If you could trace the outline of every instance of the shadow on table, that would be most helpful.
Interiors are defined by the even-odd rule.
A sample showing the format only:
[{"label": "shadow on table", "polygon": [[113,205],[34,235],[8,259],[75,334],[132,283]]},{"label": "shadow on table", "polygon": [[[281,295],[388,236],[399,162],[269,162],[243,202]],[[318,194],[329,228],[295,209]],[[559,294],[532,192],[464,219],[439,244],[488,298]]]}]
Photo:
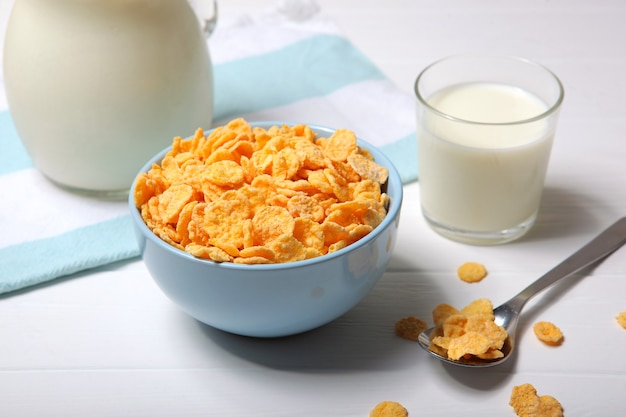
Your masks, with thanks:
[{"label": "shadow on table", "polygon": [[553,239],[560,239],[583,234],[593,231],[600,231],[604,225],[597,221],[592,212],[591,208],[598,209],[596,201],[586,195],[577,193],[573,190],[553,187],[545,187],[539,213],[535,226],[519,242],[543,241]]},{"label": "shadow on table", "polygon": [[429,359],[416,343],[400,338],[394,334],[394,324],[400,318],[409,315],[417,315],[430,310],[430,304],[426,307],[424,301],[428,299],[441,299],[441,294],[435,280],[416,272],[395,272],[386,274],[368,296],[352,310],[329,324],[302,334],[278,338],[257,338],[240,336],[220,331],[198,322],[204,334],[214,343],[231,354],[260,365],[275,369],[320,372],[381,369],[388,370],[419,366],[420,362]]}]

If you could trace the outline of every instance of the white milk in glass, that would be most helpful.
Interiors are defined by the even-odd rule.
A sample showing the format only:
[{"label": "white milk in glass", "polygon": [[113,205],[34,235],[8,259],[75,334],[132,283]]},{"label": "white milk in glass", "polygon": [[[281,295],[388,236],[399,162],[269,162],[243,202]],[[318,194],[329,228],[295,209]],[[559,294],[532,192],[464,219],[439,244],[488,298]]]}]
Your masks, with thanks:
[{"label": "white milk in glass", "polygon": [[519,88],[501,84],[481,83],[459,84],[439,91],[427,98],[429,105],[441,113],[426,108],[421,116],[419,136],[419,166],[421,202],[424,214],[432,221],[460,231],[479,233],[497,232],[515,227],[526,222],[532,223],[537,213],[554,134],[554,130],[545,118],[532,119],[546,112],[549,107],[538,98]]}]

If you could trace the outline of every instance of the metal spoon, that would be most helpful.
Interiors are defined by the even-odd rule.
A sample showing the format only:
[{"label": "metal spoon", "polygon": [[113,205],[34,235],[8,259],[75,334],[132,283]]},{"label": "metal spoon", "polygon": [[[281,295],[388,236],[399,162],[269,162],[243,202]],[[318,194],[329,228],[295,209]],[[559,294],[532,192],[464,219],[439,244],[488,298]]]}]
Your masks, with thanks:
[{"label": "metal spoon", "polygon": [[503,363],[510,357],[515,346],[515,333],[521,311],[524,306],[533,296],[562,279],[570,276],[584,268],[606,257],[626,243],[626,217],[623,217],[575,253],[545,274],[508,301],[494,309],[495,323],[505,328],[509,335],[502,350],[504,357],[493,360],[483,360],[479,359],[455,360],[449,359],[429,349],[433,327],[426,330],[419,335],[418,341],[421,347],[440,360],[456,365],[468,367],[487,367]]}]

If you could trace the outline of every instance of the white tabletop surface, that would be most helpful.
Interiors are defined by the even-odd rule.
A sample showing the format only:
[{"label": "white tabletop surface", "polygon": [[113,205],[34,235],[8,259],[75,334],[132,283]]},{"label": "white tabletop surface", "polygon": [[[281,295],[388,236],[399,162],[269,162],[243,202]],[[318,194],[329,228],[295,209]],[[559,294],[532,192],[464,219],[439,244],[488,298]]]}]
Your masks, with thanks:
[{"label": "white tabletop surface", "polygon": [[[477,247],[451,242],[431,232],[420,215],[418,182],[406,186],[398,243],[388,271],[369,297],[349,313],[323,328],[288,338],[264,340],[240,337],[214,330],[186,316],[159,291],[141,261],[124,262],[67,277],[54,283],[0,297],[0,416],[358,416],[367,416],[374,404],[387,399],[402,403],[412,416],[515,416],[508,403],[512,386],[531,382],[541,394],[553,395],[563,404],[566,416],[618,416],[626,411],[626,332],[613,318],[626,308],[626,247],[592,270],[587,271],[533,299],[526,308],[519,333],[518,354],[507,364],[485,370],[453,369],[429,357],[416,344],[394,336],[394,321],[408,314],[430,319],[430,310],[441,301],[461,306],[478,297],[489,297],[498,305],[569,255],[626,212],[626,3],[621,1],[526,0],[522,1],[318,0],[323,12],[340,25],[347,37],[409,95],[417,73],[431,61],[453,53],[483,51],[522,55],[547,65],[562,79],[566,93],[538,223],[527,237],[515,243],[494,247]],[[566,341],[559,347],[546,347],[533,336],[532,323],[539,320],[553,321],[564,331]],[[467,260],[485,263],[490,275],[479,284],[464,284],[455,275],[456,267]],[[220,2],[221,14],[265,9],[275,1],[227,0]],[[1,0],[2,29],[12,0]]]}]

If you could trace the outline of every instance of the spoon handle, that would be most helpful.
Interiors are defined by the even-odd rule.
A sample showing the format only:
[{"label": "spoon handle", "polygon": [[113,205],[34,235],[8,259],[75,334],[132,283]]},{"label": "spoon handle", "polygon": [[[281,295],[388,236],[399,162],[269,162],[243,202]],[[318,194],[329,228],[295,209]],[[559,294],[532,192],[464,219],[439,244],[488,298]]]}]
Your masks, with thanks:
[{"label": "spoon handle", "polygon": [[626,241],[626,217],[623,217],[605,230],[579,250],[532,283],[507,303],[509,307],[519,312],[523,306],[530,298],[558,281],[575,273],[597,261],[607,256],[622,246]]}]

